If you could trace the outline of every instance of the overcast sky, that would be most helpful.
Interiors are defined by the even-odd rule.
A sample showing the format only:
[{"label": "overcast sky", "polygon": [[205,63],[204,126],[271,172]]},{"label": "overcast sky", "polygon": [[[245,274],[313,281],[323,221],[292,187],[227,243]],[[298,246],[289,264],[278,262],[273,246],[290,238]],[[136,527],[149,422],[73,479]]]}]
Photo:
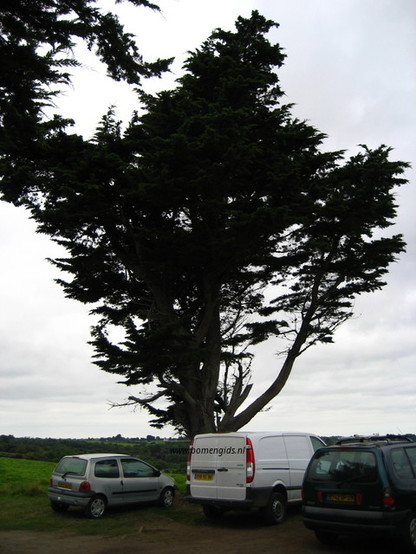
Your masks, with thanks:
[{"label": "overcast sky", "polygon": [[[279,74],[286,101],[296,103],[293,113],[329,135],[323,147],[330,150],[346,149],[353,155],[361,142],[373,147],[384,144],[394,147],[391,158],[416,163],[416,1],[407,0],[159,0],[163,15],[140,8],[119,8],[130,32],[134,33],[146,59],[175,56],[174,73],[163,81],[145,85],[147,90],[168,89],[179,75],[186,52],[197,48],[216,27],[232,30],[237,16],[249,16],[253,8],[281,25],[269,36],[284,47],[288,58]],[[122,402],[128,394],[140,392],[116,383],[116,377],[102,372],[91,363],[92,349],[87,345],[91,322],[87,307],[65,298],[55,281],[59,272],[45,260],[60,251],[47,237],[35,234],[35,225],[22,210],[0,202],[0,434],[39,437],[105,437],[120,434],[131,438],[151,434],[165,437],[174,436],[173,429],[155,430],[149,426],[147,412],[126,408],[109,410],[109,401]],[[390,269],[387,286],[375,293],[357,298],[354,317],[336,332],[335,344],[316,346],[300,358],[283,392],[246,427],[253,430],[304,430],[323,435],[365,433],[416,433],[416,279],[415,168],[406,172],[410,183],[397,191],[398,217],[394,232],[402,232],[408,245],[406,253]],[[73,87],[59,99],[59,110],[77,120],[76,131],[88,137],[109,105],[115,105],[119,117],[126,122],[137,105],[127,86],[109,82],[86,51],[81,52],[84,69],[75,73]],[[267,387],[279,367],[273,343],[260,347],[254,366],[255,394]]]}]

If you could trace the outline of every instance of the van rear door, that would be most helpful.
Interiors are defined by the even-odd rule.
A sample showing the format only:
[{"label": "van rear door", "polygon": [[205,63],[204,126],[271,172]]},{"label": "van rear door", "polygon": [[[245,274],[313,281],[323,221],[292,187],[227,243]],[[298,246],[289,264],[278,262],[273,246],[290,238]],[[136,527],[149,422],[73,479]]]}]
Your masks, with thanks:
[{"label": "van rear door", "polygon": [[192,447],[191,456],[190,490],[192,497],[228,500],[245,500],[246,473],[246,444],[245,437],[240,435],[213,435],[196,436]]}]

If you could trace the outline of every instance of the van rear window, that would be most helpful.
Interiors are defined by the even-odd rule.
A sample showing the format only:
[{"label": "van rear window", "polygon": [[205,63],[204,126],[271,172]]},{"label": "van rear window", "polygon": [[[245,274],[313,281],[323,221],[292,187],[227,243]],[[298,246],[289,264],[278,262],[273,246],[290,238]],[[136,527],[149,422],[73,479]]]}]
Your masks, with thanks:
[{"label": "van rear window", "polygon": [[377,480],[376,461],[374,454],[372,452],[347,449],[349,450],[332,450],[320,452],[313,460],[309,472],[309,477],[315,480],[324,481],[330,481],[356,483],[374,482]]}]

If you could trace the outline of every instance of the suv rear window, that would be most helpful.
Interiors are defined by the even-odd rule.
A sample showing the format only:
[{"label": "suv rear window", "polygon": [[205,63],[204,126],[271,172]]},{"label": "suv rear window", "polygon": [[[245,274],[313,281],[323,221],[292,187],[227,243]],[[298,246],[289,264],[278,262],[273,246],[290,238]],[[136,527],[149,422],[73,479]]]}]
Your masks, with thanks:
[{"label": "suv rear window", "polygon": [[318,453],[312,462],[309,472],[309,477],[315,480],[324,481],[332,481],[354,483],[368,483],[377,481],[376,460],[375,456],[372,452],[360,450],[346,449],[338,450],[329,450]]},{"label": "suv rear window", "polygon": [[54,471],[57,473],[66,474],[71,474],[81,476],[85,475],[85,472],[87,464],[87,460],[75,457],[65,457],[60,460]]}]

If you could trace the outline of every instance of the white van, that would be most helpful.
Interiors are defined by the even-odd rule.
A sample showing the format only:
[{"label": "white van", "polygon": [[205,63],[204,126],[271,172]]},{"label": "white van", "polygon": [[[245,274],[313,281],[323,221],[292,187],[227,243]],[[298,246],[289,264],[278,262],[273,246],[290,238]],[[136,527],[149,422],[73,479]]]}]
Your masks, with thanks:
[{"label": "white van", "polygon": [[314,452],[326,444],[317,436],[305,433],[261,432],[233,432],[196,435],[189,451],[187,473],[187,501],[202,504],[205,515],[210,518],[216,518],[226,511],[232,509],[260,509],[264,519],[268,524],[280,523],[285,516],[288,503],[301,502],[301,490],[303,477],[308,463]]}]

